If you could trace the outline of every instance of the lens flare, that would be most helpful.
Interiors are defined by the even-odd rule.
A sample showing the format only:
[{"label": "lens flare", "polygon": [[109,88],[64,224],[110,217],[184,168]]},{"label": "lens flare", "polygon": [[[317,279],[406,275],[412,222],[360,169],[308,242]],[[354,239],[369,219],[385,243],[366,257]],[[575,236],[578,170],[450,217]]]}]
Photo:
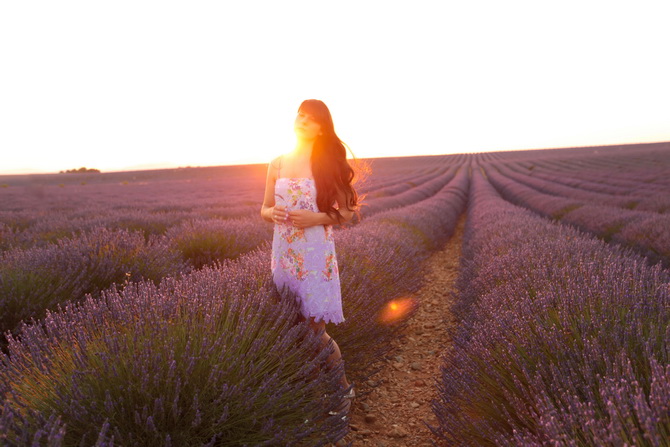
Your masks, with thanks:
[{"label": "lens flare", "polygon": [[404,298],[399,298],[389,301],[384,307],[380,313],[379,318],[379,322],[386,324],[392,324],[401,320],[407,316],[415,306],[415,300],[411,297],[402,297]]}]

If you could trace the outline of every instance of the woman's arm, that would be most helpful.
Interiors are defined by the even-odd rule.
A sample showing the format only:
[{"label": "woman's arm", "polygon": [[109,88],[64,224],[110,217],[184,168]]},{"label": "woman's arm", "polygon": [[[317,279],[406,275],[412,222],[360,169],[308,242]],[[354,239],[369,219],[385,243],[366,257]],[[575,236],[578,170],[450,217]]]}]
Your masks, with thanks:
[{"label": "woman's arm", "polygon": [[340,205],[339,212],[343,219],[341,223],[336,216],[330,216],[324,212],[314,212],[306,210],[299,210],[289,211],[288,215],[290,220],[296,227],[303,228],[319,225],[336,225],[350,221],[354,214],[354,210],[349,209],[347,205],[348,201],[344,193],[339,193],[337,199],[337,204],[344,204],[344,206]]},{"label": "woman's arm", "polygon": [[268,166],[264,198],[260,213],[262,219],[270,222],[274,222],[273,215],[276,211],[284,211],[284,207],[276,207],[274,195],[276,179],[277,179],[277,173],[278,159],[274,159]]}]

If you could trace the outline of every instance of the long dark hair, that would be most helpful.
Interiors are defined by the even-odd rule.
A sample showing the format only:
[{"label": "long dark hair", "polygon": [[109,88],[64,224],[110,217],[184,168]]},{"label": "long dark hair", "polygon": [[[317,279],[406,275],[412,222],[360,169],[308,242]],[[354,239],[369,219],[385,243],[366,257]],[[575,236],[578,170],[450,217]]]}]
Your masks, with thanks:
[{"label": "long dark hair", "polygon": [[309,99],[302,102],[298,111],[311,115],[316,122],[321,126],[322,135],[318,136],[314,143],[311,156],[311,167],[317,191],[317,205],[320,211],[326,213],[331,217],[335,217],[341,224],[343,217],[334,206],[338,193],[342,191],[347,199],[347,203],[338,205],[355,211],[358,216],[359,197],[353,186],[355,182],[355,171],[346,159],[347,146],[339,138],[335,132],[332,117],[328,108],[321,100]]}]

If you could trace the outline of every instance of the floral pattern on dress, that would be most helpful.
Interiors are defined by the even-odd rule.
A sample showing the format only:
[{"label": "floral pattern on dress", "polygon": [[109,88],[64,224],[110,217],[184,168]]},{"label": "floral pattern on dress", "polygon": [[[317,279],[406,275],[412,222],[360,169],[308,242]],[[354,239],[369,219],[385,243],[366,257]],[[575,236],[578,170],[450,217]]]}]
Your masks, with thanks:
[{"label": "floral pattern on dress", "polygon": [[313,192],[313,188],[309,188],[306,184],[307,180],[313,181],[312,179],[304,178],[305,179],[300,178],[296,179],[287,179],[287,206],[291,209],[306,209],[314,212],[318,212],[318,208],[316,205],[316,198]]},{"label": "floral pattern on dress", "polygon": [[327,253],[326,258],[326,266],[322,273],[326,281],[330,281],[339,274],[338,269],[335,253],[331,252],[332,253]]},{"label": "floral pattern on dress", "polygon": [[289,248],[286,253],[286,255],[281,257],[281,266],[285,271],[289,272],[292,276],[300,281],[305,279],[309,272],[305,269],[303,253],[300,252],[291,248]]},{"label": "floral pattern on dress", "polygon": [[325,225],[324,228],[325,229],[324,234],[324,239],[326,242],[330,242],[334,241],[332,225]]},{"label": "floral pattern on dress", "polygon": [[280,234],[280,237],[290,244],[298,240],[307,241],[305,233],[305,229],[296,227],[290,224],[280,224],[278,230]]}]

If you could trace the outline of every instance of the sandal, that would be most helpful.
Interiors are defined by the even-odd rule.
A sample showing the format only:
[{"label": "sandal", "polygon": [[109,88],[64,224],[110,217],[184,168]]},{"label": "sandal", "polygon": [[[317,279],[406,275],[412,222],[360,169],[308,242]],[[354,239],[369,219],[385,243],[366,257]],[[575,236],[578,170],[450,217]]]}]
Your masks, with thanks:
[{"label": "sandal", "polygon": [[330,411],[328,414],[332,416],[342,415],[343,417],[347,417],[351,407],[352,401],[355,397],[355,393],[353,384],[352,384],[349,391],[342,397],[342,402],[338,407],[336,411]]}]

